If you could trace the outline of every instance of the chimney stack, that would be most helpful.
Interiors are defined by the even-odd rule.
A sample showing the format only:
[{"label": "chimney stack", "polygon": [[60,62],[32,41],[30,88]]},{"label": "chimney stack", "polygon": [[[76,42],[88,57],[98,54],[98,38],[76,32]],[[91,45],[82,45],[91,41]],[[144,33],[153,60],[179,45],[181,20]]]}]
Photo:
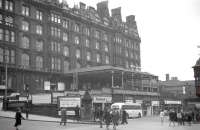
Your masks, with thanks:
[{"label": "chimney stack", "polygon": [[166,81],[170,81],[168,80],[170,79],[169,74],[166,74]]}]

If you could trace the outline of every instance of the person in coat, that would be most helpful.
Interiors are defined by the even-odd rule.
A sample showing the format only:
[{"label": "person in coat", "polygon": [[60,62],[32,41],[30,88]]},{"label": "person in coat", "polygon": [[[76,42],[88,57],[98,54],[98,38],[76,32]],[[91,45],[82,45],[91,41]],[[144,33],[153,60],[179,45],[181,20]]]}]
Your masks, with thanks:
[{"label": "person in coat", "polygon": [[61,110],[61,119],[60,124],[61,126],[63,122],[64,125],[66,125],[67,115],[66,110],[67,109],[63,108]]},{"label": "person in coat", "polygon": [[80,119],[80,109],[78,105],[77,105],[75,109],[75,117],[78,122]]},{"label": "person in coat", "polygon": [[112,112],[112,118],[113,126],[113,130],[116,130],[116,126],[118,125],[119,117],[120,119],[119,111],[115,109],[113,109]]},{"label": "person in coat", "polygon": [[122,120],[121,124],[125,124],[124,123],[128,124],[127,119],[127,113],[123,108],[122,113]]},{"label": "person in coat", "polygon": [[103,120],[104,120],[106,125],[106,129],[109,130],[109,127],[112,119],[111,116],[109,108],[108,110],[107,108],[104,112]]},{"label": "person in coat", "polygon": [[15,115],[15,125],[13,125],[17,128],[15,129],[18,130],[18,128],[21,124],[21,119],[26,119],[22,116],[21,111],[21,109],[19,107]]}]

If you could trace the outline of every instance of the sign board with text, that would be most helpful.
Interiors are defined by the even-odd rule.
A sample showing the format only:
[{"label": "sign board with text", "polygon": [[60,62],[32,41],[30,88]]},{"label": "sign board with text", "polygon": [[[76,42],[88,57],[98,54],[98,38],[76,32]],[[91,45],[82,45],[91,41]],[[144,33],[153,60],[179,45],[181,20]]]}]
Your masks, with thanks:
[{"label": "sign board with text", "polygon": [[100,96],[94,96],[93,99],[93,103],[111,103],[112,101],[112,97]]},{"label": "sign board with text", "polygon": [[72,107],[76,107],[78,104],[79,108],[81,103],[81,98],[79,97],[59,97],[58,102],[59,100],[59,106],[60,108],[64,107],[65,108]]}]

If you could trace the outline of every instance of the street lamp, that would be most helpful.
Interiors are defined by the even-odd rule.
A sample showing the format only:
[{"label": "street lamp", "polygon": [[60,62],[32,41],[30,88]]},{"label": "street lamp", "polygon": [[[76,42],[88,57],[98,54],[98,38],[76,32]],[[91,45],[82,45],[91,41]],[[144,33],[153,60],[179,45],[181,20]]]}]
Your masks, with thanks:
[{"label": "street lamp", "polygon": [[111,71],[112,76],[111,74],[112,77],[111,82],[111,90],[112,102],[113,104],[113,93],[114,89],[113,91],[114,87],[114,74],[113,76],[114,72],[115,71]]},{"label": "street lamp", "polygon": [[123,77],[124,72],[122,70],[122,77],[121,81],[122,79],[122,83],[123,95],[122,93],[123,98],[123,102],[125,102],[125,95],[124,94],[125,90],[124,86]]},{"label": "street lamp", "polygon": [[134,65],[130,65],[131,69],[132,80],[131,84],[133,88],[133,72],[135,68],[135,66]]},{"label": "street lamp", "polygon": [[7,55],[4,55],[4,59],[5,71],[5,92],[4,90],[5,94],[3,100],[3,110],[7,110],[7,88],[8,90],[7,83],[7,74],[8,76],[7,72],[7,68],[8,70],[7,66],[7,62],[6,58],[7,60]]}]

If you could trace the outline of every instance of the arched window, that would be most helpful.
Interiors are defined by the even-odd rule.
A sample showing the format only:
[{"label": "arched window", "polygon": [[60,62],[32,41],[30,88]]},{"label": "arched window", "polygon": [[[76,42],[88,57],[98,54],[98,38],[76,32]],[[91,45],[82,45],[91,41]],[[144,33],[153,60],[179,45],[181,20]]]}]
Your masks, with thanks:
[{"label": "arched window", "polygon": [[39,56],[37,56],[36,59],[36,69],[40,69],[39,70],[43,68],[43,57]]},{"label": "arched window", "polygon": [[96,58],[97,63],[100,63],[101,61],[101,57],[99,53],[98,55],[97,53]]},{"label": "arched window", "polygon": [[76,52],[76,58],[79,59],[81,57],[80,50],[81,49],[77,49]]},{"label": "arched window", "polygon": [[64,46],[63,53],[64,56],[69,56],[69,47],[68,46]]},{"label": "arched window", "polygon": [[81,66],[79,62],[76,62],[76,68],[81,68]]},{"label": "arched window", "polygon": [[78,46],[79,42],[79,37],[77,36],[75,36],[74,41],[75,39],[75,44],[77,44]]},{"label": "arched window", "polygon": [[64,32],[63,33],[63,41],[67,42],[68,40],[68,34]]},{"label": "arched window", "polygon": [[67,73],[69,69],[69,62],[68,61],[64,61],[64,73]]},{"label": "arched window", "polygon": [[109,56],[106,56],[106,61],[105,59],[106,64],[109,64],[110,63],[109,58]]},{"label": "arched window", "polygon": [[26,21],[22,21],[22,30],[25,31],[29,31],[29,23]]},{"label": "arched window", "polygon": [[87,61],[90,61],[91,59],[91,52],[88,51],[87,54],[86,59],[87,57]]},{"label": "arched window", "polygon": [[29,48],[29,42],[30,42],[28,37],[24,36],[22,38],[22,43],[21,47],[23,48],[27,48],[25,49]]},{"label": "arched window", "polygon": [[29,67],[30,63],[29,59],[30,61],[30,59],[28,54],[23,53],[21,56],[21,65],[25,67]]}]

